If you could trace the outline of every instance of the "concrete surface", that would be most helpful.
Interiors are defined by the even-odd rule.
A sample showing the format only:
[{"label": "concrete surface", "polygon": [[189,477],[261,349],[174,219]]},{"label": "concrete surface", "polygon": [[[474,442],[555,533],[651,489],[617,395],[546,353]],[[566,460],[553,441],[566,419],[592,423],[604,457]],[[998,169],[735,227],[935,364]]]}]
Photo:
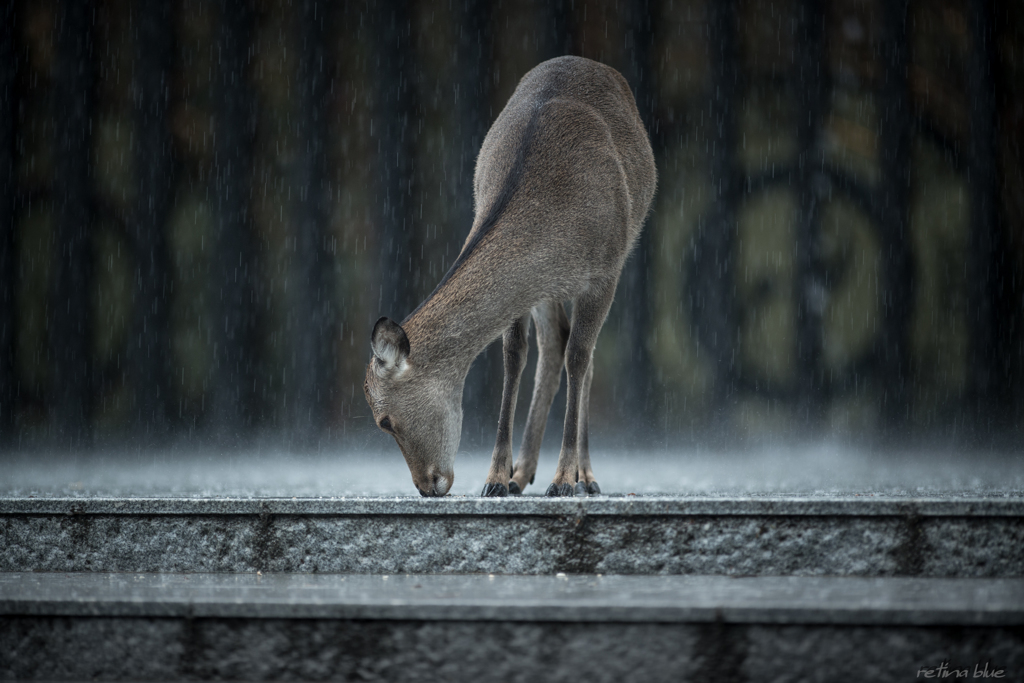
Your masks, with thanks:
[{"label": "concrete surface", "polygon": [[[821,445],[736,452],[684,451],[594,453],[598,479],[609,495],[584,499],[478,499],[488,454],[460,454],[453,495],[441,500],[419,499],[396,449],[375,453],[0,453],[0,639],[0,679],[69,680],[225,680],[724,681],[905,681],[952,671],[1002,673],[1000,680],[1024,681],[1024,606],[1024,456],[1015,453],[875,452]],[[545,451],[533,494],[542,492],[555,455]]]},{"label": "concrete surface", "polygon": [[434,620],[552,622],[723,623],[946,626],[956,625],[1024,626],[1024,579],[946,579],[823,577],[624,576],[376,575],[240,574],[0,573],[0,616],[144,617]]},{"label": "concrete surface", "polygon": [[763,496],[756,498],[637,496],[552,500],[536,497],[513,499],[446,498],[338,499],[202,499],[0,498],[0,571],[253,572],[362,573],[643,574],[796,575],[963,577],[1023,577],[1024,567],[1024,501],[1017,498],[834,496],[822,495],[810,497]]},{"label": "concrete surface", "polygon": [[1021,681],[1024,670],[1024,640],[1018,627],[829,626],[819,625],[584,623],[550,622],[406,621],[319,619],[222,619],[27,617],[0,620],[0,679],[67,681],[300,680],[533,683],[544,681],[715,683],[841,683],[847,681],[908,682],[939,672],[961,671],[998,673],[1001,681]]},{"label": "concrete surface", "polygon": [[[882,494],[892,497],[943,495],[979,497],[1024,496],[1024,453],[920,449],[909,451],[876,451],[826,444],[727,451],[692,449],[593,451],[593,465],[604,493],[715,497],[852,495]],[[297,454],[280,451],[244,451],[42,452],[0,453],[0,496],[117,497],[295,497],[417,496],[408,470],[396,446],[384,449]],[[460,453],[456,461],[453,496],[478,496],[488,469],[489,452]],[[553,475],[557,451],[549,449],[542,452],[535,484],[527,488],[526,494],[541,495]]]},{"label": "concrete surface", "polygon": [[1020,681],[1024,675],[1021,581],[815,578],[630,577],[343,576],[76,575],[65,582],[60,575],[19,575],[0,578],[0,679],[165,681],[170,680],[556,681],[726,681],[736,683],[763,681],[909,681],[937,671],[999,672],[1002,680]]}]

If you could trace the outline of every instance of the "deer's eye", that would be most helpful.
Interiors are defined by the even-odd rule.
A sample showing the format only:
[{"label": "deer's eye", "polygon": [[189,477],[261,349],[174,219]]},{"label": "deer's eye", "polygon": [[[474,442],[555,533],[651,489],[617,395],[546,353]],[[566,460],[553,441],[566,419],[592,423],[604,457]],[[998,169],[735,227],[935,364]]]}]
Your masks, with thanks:
[{"label": "deer's eye", "polygon": [[389,417],[385,417],[380,420],[379,427],[383,430],[389,432],[393,432],[392,424]]}]

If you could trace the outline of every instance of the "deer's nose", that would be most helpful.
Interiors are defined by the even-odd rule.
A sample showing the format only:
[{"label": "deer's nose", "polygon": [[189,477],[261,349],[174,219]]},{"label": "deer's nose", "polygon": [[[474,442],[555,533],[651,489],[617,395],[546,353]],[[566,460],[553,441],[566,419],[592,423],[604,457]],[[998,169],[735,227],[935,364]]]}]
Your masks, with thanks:
[{"label": "deer's nose", "polygon": [[439,496],[443,496],[447,494],[452,485],[454,477],[452,473],[449,472],[440,474],[436,473],[432,475],[434,495]]},{"label": "deer's nose", "polygon": [[446,476],[442,474],[435,473],[431,473],[430,478],[430,485],[428,489],[421,488],[417,484],[417,489],[422,497],[441,497],[447,494],[451,486],[453,479],[453,475]]},{"label": "deer's nose", "polygon": [[436,485],[430,489],[425,491],[426,490],[416,487],[422,497],[440,497],[446,494],[445,492],[441,492],[437,490]]}]

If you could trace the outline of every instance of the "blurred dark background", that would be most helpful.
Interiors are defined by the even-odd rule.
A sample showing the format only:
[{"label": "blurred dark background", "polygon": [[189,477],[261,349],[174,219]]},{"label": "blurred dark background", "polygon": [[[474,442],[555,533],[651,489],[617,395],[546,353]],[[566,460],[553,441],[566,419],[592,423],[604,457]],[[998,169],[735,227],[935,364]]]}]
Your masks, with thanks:
[{"label": "blurred dark background", "polygon": [[[371,425],[361,390],[371,324],[381,314],[401,320],[431,290],[455,258],[471,223],[473,163],[483,136],[524,73],[545,58],[580,54],[617,67],[632,85],[657,157],[661,183],[642,243],[625,270],[617,300],[598,344],[591,424],[605,438],[664,445],[823,437],[857,441],[1019,443],[1024,409],[1024,7],[1018,0],[779,1],[731,0],[355,2],[200,0],[13,0],[0,12],[0,439],[10,448],[273,443],[295,449],[366,444]],[[487,448],[493,439],[501,387],[500,341],[475,362],[466,387],[464,445]]]}]

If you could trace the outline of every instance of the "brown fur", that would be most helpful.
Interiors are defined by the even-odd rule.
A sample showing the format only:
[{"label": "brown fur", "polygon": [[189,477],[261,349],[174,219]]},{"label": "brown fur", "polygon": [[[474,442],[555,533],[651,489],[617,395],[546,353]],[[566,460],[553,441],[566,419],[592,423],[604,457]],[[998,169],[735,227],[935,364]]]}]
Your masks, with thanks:
[{"label": "brown fur", "polygon": [[[563,57],[544,62],[526,74],[484,140],[475,171],[475,220],[460,256],[434,292],[400,326],[385,318],[377,322],[371,340],[374,351],[364,389],[378,425],[386,416],[419,490],[425,495],[445,495],[454,480],[453,465],[461,428],[461,396],[465,377],[474,358],[497,336],[503,335],[505,378],[498,434],[484,495],[503,495],[508,482],[521,490],[533,480],[545,421],[565,363],[568,380],[568,399],[561,453],[549,495],[571,495],[575,481],[597,492],[587,450],[587,426],[592,350],[609,309],[623,264],[638,238],[655,190],[656,172],[650,145],[626,80],[612,68],[580,57]],[[535,386],[519,461],[512,467],[511,430],[519,381],[526,360],[528,327],[531,312],[537,328],[539,356]],[[571,322],[562,307],[565,300],[573,302]]]}]

